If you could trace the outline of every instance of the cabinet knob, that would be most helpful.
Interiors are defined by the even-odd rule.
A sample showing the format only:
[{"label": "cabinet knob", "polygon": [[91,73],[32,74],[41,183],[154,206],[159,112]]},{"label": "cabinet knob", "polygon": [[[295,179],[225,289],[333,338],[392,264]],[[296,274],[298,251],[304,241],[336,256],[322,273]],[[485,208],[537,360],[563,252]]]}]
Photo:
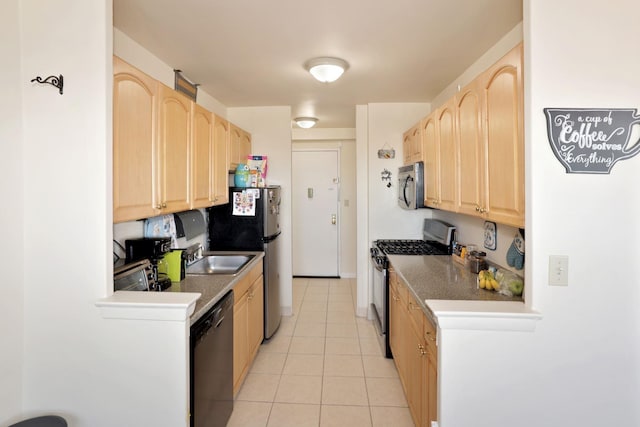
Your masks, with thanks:
[{"label": "cabinet knob", "polygon": [[427,331],[426,333],[425,331],[425,338],[429,341],[436,341],[436,339],[431,332]]}]

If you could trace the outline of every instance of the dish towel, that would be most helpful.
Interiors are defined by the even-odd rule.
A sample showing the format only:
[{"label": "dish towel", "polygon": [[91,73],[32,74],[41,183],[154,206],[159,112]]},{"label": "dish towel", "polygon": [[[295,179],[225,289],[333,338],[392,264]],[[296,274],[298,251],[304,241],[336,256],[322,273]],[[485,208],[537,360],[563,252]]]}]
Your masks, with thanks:
[{"label": "dish towel", "polygon": [[508,249],[506,257],[508,265],[518,270],[523,269],[524,265],[524,255],[525,251],[524,242],[524,238],[520,232],[515,236],[509,249]]}]

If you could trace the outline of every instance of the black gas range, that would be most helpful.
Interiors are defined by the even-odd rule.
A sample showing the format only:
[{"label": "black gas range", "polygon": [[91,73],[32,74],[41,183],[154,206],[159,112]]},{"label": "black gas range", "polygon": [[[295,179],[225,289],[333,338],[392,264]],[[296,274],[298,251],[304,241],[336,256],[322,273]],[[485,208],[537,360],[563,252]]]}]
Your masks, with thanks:
[{"label": "black gas range", "polygon": [[372,310],[376,319],[376,325],[383,342],[383,347],[386,357],[392,357],[389,342],[389,329],[388,306],[389,291],[388,275],[389,263],[387,255],[412,255],[419,256],[442,255],[451,255],[456,231],[454,226],[442,221],[431,219],[424,219],[423,232],[424,239],[381,239],[373,242],[370,251],[372,266],[373,293]]}]

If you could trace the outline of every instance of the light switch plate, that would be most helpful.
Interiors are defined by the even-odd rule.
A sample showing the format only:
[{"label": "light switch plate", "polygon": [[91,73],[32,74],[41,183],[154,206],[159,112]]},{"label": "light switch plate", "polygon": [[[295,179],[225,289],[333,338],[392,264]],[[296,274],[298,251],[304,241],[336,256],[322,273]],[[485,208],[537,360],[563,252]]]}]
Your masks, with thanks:
[{"label": "light switch plate", "polygon": [[568,256],[558,255],[551,255],[549,258],[549,285],[556,286],[568,286]]}]

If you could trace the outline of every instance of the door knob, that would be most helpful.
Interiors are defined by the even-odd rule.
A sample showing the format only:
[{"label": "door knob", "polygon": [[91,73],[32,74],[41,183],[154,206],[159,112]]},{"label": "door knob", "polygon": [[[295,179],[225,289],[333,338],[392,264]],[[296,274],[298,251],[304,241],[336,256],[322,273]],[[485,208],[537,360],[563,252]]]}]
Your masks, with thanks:
[{"label": "door knob", "polygon": [[331,217],[331,222],[334,226],[337,222],[337,216],[336,214],[332,214]]}]

